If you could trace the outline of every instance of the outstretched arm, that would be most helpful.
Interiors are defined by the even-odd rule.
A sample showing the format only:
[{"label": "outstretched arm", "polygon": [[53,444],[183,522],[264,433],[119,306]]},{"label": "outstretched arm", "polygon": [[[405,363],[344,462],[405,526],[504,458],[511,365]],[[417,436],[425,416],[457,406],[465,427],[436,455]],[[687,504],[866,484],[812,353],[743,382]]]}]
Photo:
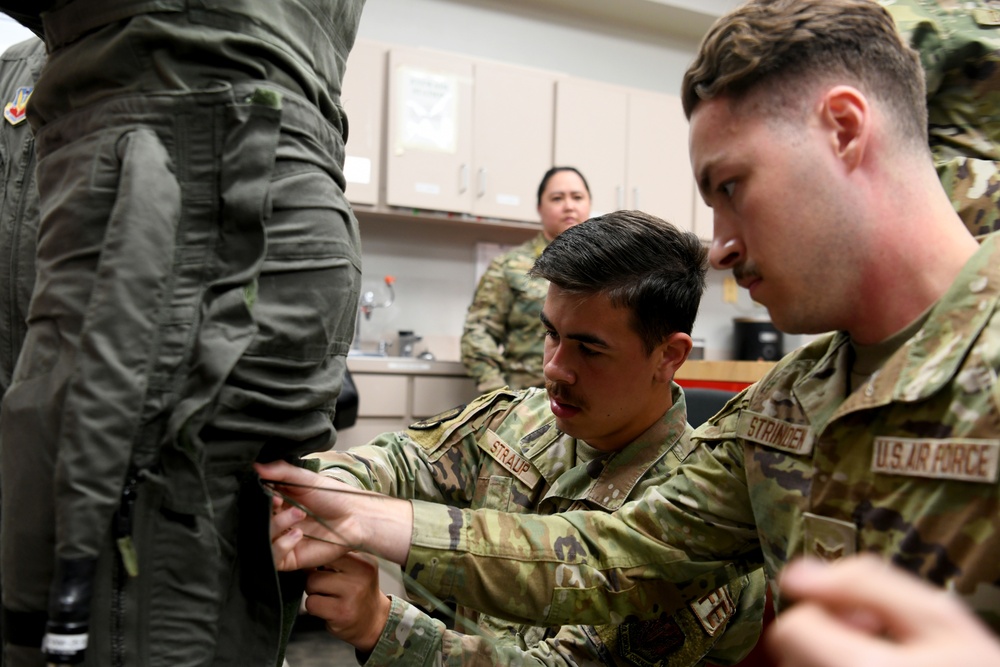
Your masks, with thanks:
[{"label": "outstretched arm", "polygon": [[[254,465],[263,481],[274,489],[281,501],[276,503],[271,523],[272,550],[276,567],[280,570],[292,570],[318,567],[331,562],[353,550],[377,554],[396,563],[403,563],[407,558],[412,527],[412,509],[408,501],[363,491],[343,483],[282,461]],[[311,514],[307,514],[301,507],[308,508]]]}]

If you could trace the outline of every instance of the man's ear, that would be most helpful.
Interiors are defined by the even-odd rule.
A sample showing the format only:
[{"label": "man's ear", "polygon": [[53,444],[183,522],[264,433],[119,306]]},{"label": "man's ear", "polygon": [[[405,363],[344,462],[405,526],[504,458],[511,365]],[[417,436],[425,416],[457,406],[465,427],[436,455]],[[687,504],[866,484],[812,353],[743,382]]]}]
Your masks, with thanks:
[{"label": "man's ear", "polygon": [[656,353],[660,356],[657,371],[657,378],[664,382],[672,381],[677,371],[687,359],[693,347],[691,336],[685,333],[675,332],[666,338],[658,347]]},{"label": "man's ear", "polygon": [[822,97],[820,105],[820,119],[824,129],[828,131],[833,151],[849,170],[854,170],[862,163],[870,136],[872,120],[872,110],[865,95],[853,86],[839,85],[830,88]]}]

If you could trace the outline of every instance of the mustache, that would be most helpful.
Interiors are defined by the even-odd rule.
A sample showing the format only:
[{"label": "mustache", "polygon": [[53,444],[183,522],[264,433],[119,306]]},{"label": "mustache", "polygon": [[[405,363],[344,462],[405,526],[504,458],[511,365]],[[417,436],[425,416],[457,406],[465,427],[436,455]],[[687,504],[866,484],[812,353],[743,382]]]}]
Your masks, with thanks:
[{"label": "mustache", "polygon": [[753,279],[761,277],[757,266],[751,262],[744,262],[733,268],[733,277],[739,282],[747,278]]},{"label": "mustache", "polygon": [[544,387],[549,397],[561,403],[564,403],[578,407],[582,407],[582,404],[578,402],[568,390],[565,385],[554,381],[545,380]]}]

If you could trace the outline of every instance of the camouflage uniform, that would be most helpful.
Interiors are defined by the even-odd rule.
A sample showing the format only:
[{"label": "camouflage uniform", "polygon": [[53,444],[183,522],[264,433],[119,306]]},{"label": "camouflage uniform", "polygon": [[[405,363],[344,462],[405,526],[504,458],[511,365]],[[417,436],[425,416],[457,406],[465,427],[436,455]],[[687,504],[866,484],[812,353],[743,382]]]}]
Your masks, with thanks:
[{"label": "camouflage uniform", "polygon": [[269,502],[251,466],[255,459],[289,458],[328,448],[333,437],[331,414],[346,364],[360,288],[360,241],[342,173],[347,122],[340,105],[340,85],[364,0],[0,0],[0,5],[43,32],[49,54],[28,106],[29,122],[36,128],[37,180],[42,212],[36,254],[37,280],[29,309],[27,335],[0,417],[4,508],[0,557],[7,667],[40,666],[50,595],[78,582],[93,583],[86,665],[280,665],[282,584],[297,577],[276,576],[268,545]]},{"label": "camouflage uniform", "polygon": [[[852,351],[846,333],[828,334],[797,350],[694,433],[695,447],[667,482],[614,513],[572,513],[550,518],[455,510],[414,502],[415,524],[406,571],[428,589],[490,613],[547,624],[605,622],[608,617],[633,613],[644,617],[657,603],[668,605],[713,583],[718,576],[763,565],[772,579],[791,558],[808,553],[831,559],[857,551],[874,552],[927,580],[956,592],[995,630],[1000,630],[1000,487],[996,478],[1000,459],[1000,311],[1000,234],[989,235],[917,332],[860,388],[846,396]],[[497,589],[498,582],[520,582],[516,599]]]},{"label": "camouflage uniform", "polygon": [[461,341],[462,360],[469,373],[476,380],[478,391],[485,392],[507,385],[514,389],[543,385],[544,328],[539,319],[548,287],[548,281],[538,278],[528,278],[527,273],[548,244],[548,240],[541,234],[494,259],[481,279],[467,314]]},{"label": "camouflage uniform", "polygon": [[[663,481],[690,449],[683,393],[674,385],[674,406],[656,423],[621,451],[583,463],[577,457],[577,440],[556,429],[545,391],[534,388],[515,393],[504,390],[482,396],[466,407],[413,425],[405,432],[384,435],[369,444],[335,456],[325,473],[357,486],[399,497],[474,508],[548,514],[581,509],[612,511]],[[445,629],[444,624],[403,601],[393,597],[390,619],[365,665],[369,667],[391,663],[465,665],[523,664],[546,665],[604,664],[613,666],[694,665],[706,654],[717,664],[732,664],[753,647],[760,630],[763,601],[763,577],[759,571],[752,577],[738,580],[671,617],[596,627],[579,625],[550,628],[514,625],[493,617],[462,612],[488,641],[477,634],[465,635]],[[514,580],[494,579],[495,590],[519,595],[520,584],[511,585]]]},{"label": "camouflage uniform", "polygon": [[1000,1],[957,2],[952,0],[881,0],[909,44],[919,52],[926,73],[929,119],[929,143],[942,184],[969,230],[977,237],[1000,229],[1000,60]]}]

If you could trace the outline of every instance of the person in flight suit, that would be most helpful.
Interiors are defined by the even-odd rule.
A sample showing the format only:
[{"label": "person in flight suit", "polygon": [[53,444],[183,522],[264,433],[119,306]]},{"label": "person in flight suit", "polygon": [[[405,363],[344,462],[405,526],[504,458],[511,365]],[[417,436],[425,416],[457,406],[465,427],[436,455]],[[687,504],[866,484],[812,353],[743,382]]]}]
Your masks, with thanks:
[{"label": "person in flight suit", "polygon": [[37,238],[37,275],[23,348],[0,414],[2,501],[4,512],[0,550],[3,595],[4,655],[7,667],[86,660],[88,664],[275,665],[282,647],[282,600],[299,600],[293,586],[283,598],[271,559],[257,557],[268,540],[269,503],[250,466],[257,459],[292,458],[328,448],[335,436],[330,417],[342,382],[360,287],[360,245],[356,219],[344,195],[343,160],[348,124],[340,104],[340,85],[360,19],[364,0],[163,0],[152,3],[139,0],[0,0],[0,8],[43,37],[49,54],[26,109],[36,135],[37,181],[42,213]]},{"label": "person in flight suit", "polygon": [[[546,389],[502,390],[486,394],[461,408],[412,425],[406,431],[384,434],[367,445],[324,455],[324,474],[357,487],[394,496],[464,507],[547,514],[578,510],[612,511],[664,481],[690,450],[684,395],[672,378],[691,348],[690,334],[705,285],[706,252],[698,238],[654,217],[636,211],[621,211],[589,220],[560,234],[543,251],[529,275],[549,284],[540,318],[545,330]],[[602,664],[612,666],[736,664],[754,645],[760,632],[765,587],[760,570],[705,595],[672,615],[649,621],[551,627],[514,624],[463,608],[455,630],[406,601],[379,593],[376,568],[346,556],[308,577],[306,609],[326,619],[333,632],[367,654],[366,667],[394,664],[509,664],[540,665]],[[516,600],[518,586],[504,586]]]},{"label": "person in flight suit", "polygon": [[[45,60],[45,45],[39,38],[31,38],[10,46],[0,57],[0,98],[3,102],[3,118],[0,122],[0,164],[4,186],[0,198],[0,274],[6,276],[8,288],[0,291],[0,399],[8,388],[26,332],[26,318],[34,282],[35,258],[35,238],[37,234],[39,210],[35,173],[34,137],[26,118],[26,105]],[[0,627],[0,647],[3,634]]]},{"label": "person in flight suit", "polygon": [[505,386],[515,389],[543,385],[542,361],[544,334],[539,318],[547,287],[543,279],[528,275],[532,265],[548,244],[566,229],[589,218],[591,197],[588,184],[581,173],[573,167],[553,167],[546,172],[539,186],[537,199],[542,231],[532,239],[493,259],[480,280],[466,316],[461,339],[461,358],[469,374],[476,382],[478,391],[485,392]]},{"label": "person in flight suit", "polygon": [[[709,259],[718,270],[730,270],[783,332],[823,334],[791,353],[692,435],[697,446],[666,482],[612,513],[577,512],[548,516],[477,511],[381,497],[289,491],[337,532],[342,543],[387,557],[433,594],[523,623],[601,623],[614,616],[643,615],[653,600],[669,606],[762,564],[772,582],[787,563],[803,555],[832,560],[868,552],[955,594],[996,633],[1000,628],[1000,512],[1000,405],[996,380],[1000,363],[1000,251],[995,233],[978,244],[965,227],[939,181],[926,139],[926,91],[919,56],[904,42],[885,8],[870,0],[750,0],[720,18],[706,36],[683,81],[682,98],[690,123],[690,151],[697,184],[715,216]],[[340,557],[345,548],[301,538],[324,533],[314,518],[290,512],[273,520],[284,531],[272,543],[281,568],[308,567]],[[270,479],[333,484],[286,465],[266,469]],[[524,583],[514,601],[495,582]]]}]

